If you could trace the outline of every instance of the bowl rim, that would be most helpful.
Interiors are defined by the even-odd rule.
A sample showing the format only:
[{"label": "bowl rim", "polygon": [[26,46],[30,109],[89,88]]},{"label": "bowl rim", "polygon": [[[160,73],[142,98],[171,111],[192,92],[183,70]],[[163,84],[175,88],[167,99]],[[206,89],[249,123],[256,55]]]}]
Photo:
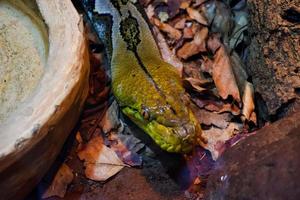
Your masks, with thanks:
[{"label": "bowl rim", "polygon": [[80,57],[85,49],[85,41],[83,35],[83,22],[73,5],[71,1],[49,0],[36,0],[40,12],[48,29],[49,36],[49,45],[48,58],[46,62],[46,70],[39,83],[39,85],[29,98],[23,103],[19,107],[4,123],[0,125],[1,134],[0,153],[0,171],[8,166],[15,160],[23,155],[47,134],[51,132],[50,130],[61,117],[65,111],[69,109],[68,103],[76,101],[76,92],[73,91],[74,86],[78,84],[82,73],[87,73],[87,69],[82,65],[78,65]]}]

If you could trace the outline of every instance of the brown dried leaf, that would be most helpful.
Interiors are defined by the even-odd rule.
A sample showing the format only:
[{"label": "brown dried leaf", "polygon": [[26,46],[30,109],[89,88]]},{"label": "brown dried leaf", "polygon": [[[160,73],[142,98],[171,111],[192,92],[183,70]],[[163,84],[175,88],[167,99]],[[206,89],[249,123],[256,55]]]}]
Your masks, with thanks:
[{"label": "brown dried leaf", "polygon": [[201,10],[204,14],[204,15],[211,26],[211,31],[217,33],[221,33],[223,40],[225,44],[228,44],[228,39],[232,29],[233,23],[231,11],[229,7],[224,3],[220,1],[213,0],[201,5]]},{"label": "brown dried leaf", "polygon": [[47,198],[55,196],[62,198],[65,196],[68,185],[71,183],[74,177],[73,173],[69,166],[64,163],[63,163],[57,172],[51,184],[47,189],[43,195],[42,198]]},{"label": "brown dried leaf", "polygon": [[213,60],[209,59],[207,56],[203,56],[203,62],[202,62],[200,67],[203,72],[208,72],[206,73],[212,74],[213,70],[212,71],[214,63]]},{"label": "brown dried leaf", "polygon": [[168,34],[169,37],[174,39],[178,40],[182,37],[182,33],[178,30],[169,25],[169,24],[161,22],[160,20],[154,17],[151,18],[152,23],[156,26],[162,31]]},{"label": "brown dried leaf", "polygon": [[216,86],[219,94],[223,99],[227,99],[230,94],[237,102],[241,102],[240,94],[239,90],[233,71],[231,63],[230,58],[224,45],[222,45],[217,51],[215,55],[214,54],[214,59],[212,69],[212,76]]},{"label": "brown dried leaf", "polygon": [[86,177],[92,180],[99,181],[105,181],[109,178],[113,176],[121,170],[126,165],[121,161],[113,150],[105,146],[101,137],[97,136],[93,138],[92,138],[86,146],[85,148],[78,152],[78,156],[80,160],[84,160],[85,172]]},{"label": "brown dried leaf", "polygon": [[247,69],[246,68],[240,58],[237,53],[233,52],[230,59],[232,66],[233,71],[235,76],[236,82],[238,86],[241,96],[245,95],[243,93],[245,89],[245,85],[247,81],[248,77],[248,75],[245,69]]},{"label": "brown dried leaf", "polygon": [[207,141],[207,143],[205,147],[207,149],[211,152],[213,159],[216,160],[224,151],[224,145],[227,140],[231,139],[234,135],[235,134],[241,131],[242,127],[243,127],[242,124],[234,123],[230,123],[225,129],[221,129],[213,127],[212,127],[208,130],[204,130],[202,131],[202,135]]},{"label": "brown dried leaf", "polygon": [[220,34],[210,34],[210,35],[207,42],[207,46],[208,50],[210,50],[214,55],[215,53],[221,46],[222,45],[220,39]]},{"label": "brown dried leaf", "polygon": [[174,24],[174,28],[176,29],[180,29],[178,30],[183,29],[185,28],[186,18],[182,17],[184,18],[181,18],[177,19],[177,20]]},{"label": "brown dried leaf", "polygon": [[168,6],[168,12],[171,18],[172,18],[179,13],[180,8],[183,2],[184,3],[188,3],[188,1],[184,0],[178,0],[174,1],[168,1],[166,2]]},{"label": "brown dried leaf", "polygon": [[153,33],[155,36],[157,44],[160,50],[160,52],[164,61],[170,64],[175,67],[178,71],[181,77],[183,69],[183,65],[182,63],[177,57],[173,51],[171,51],[165,39],[158,29],[159,28],[153,27]]},{"label": "brown dried leaf", "polygon": [[177,54],[180,58],[187,59],[187,58],[196,54],[200,52],[205,52],[206,50],[206,41],[208,34],[208,29],[205,27],[196,33],[194,38],[193,41],[185,43],[177,52]]},{"label": "brown dried leaf", "polygon": [[249,120],[247,121],[253,121],[256,125],[256,115],[254,112],[255,107],[254,98],[254,92],[253,85],[247,81],[248,77],[248,75],[245,69],[246,68],[237,53],[233,52],[232,56],[231,57],[231,61],[233,70],[240,93],[242,95],[243,99],[242,98],[243,104],[243,108],[242,113],[245,119]]},{"label": "brown dried leaf", "polygon": [[146,6],[150,4],[153,0],[139,0],[139,3],[145,7]]},{"label": "brown dried leaf", "polygon": [[189,7],[189,8],[186,9],[187,12],[190,18],[195,20],[199,23],[203,25],[207,25],[206,26],[208,25],[207,19],[203,16],[202,15],[200,12],[194,9]]},{"label": "brown dried leaf", "polygon": [[118,105],[116,101],[115,100],[107,110],[99,125],[102,129],[103,133],[107,134],[108,133],[112,130],[117,130],[121,123],[119,117],[119,109]]},{"label": "brown dried leaf", "polygon": [[255,123],[256,123],[256,117],[253,115],[255,107],[254,98],[254,89],[252,84],[248,82],[246,82],[245,88],[243,92],[243,108],[242,113],[245,119],[249,121],[251,120],[252,121]]},{"label": "brown dried leaf", "polygon": [[225,103],[224,103],[220,101],[216,102],[207,104],[204,108],[209,111],[214,112],[221,113],[225,112],[229,112],[234,115],[239,115],[241,111],[240,108],[238,108],[235,104]]},{"label": "brown dried leaf", "polygon": [[136,138],[131,134],[119,134],[111,133],[109,136],[110,148],[115,151],[118,156],[122,159],[122,161],[128,165],[133,166],[141,166],[142,164],[142,158],[137,152],[144,148],[145,144],[143,144],[140,140]]},{"label": "brown dried leaf", "polygon": [[194,2],[193,7],[197,7],[202,4],[206,2],[208,0],[195,0],[195,4]]},{"label": "brown dried leaf", "polygon": [[194,110],[194,112],[197,118],[201,123],[206,125],[209,126],[213,125],[222,129],[226,128],[228,125],[232,117],[230,113],[221,113],[223,114],[211,112],[204,109],[196,109],[198,110]]},{"label": "brown dried leaf", "polygon": [[201,92],[207,90],[204,86],[206,84],[212,82],[208,79],[202,80],[201,79],[191,78],[185,78],[183,81],[184,84],[186,88],[191,88],[195,91],[200,93]]},{"label": "brown dried leaf", "polygon": [[196,23],[191,23],[191,25],[190,25],[185,28],[184,27],[183,34],[183,38],[188,39],[190,39],[194,37],[196,33],[200,28],[200,25]]},{"label": "brown dried leaf", "polygon": [[148,19],[152,19],[155,15],[155,9],[151,4],[145,9],[146,12],[146,16],[147,14]]},{"label": "brown dried leaf", "polygon": [[191,0],[186,0],[182,2],[181,1],[180,7],[181,9],[185,9],[189,7],[191,2]]}]

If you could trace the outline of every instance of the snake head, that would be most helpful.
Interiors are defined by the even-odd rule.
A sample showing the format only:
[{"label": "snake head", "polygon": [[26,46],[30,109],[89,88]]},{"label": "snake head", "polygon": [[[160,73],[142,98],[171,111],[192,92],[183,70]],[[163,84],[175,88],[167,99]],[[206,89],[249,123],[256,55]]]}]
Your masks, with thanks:
[{"label": "snake head", "polygon": [[183,113],[178,113],[169,106],[163,108],[160,106],[157,108],[142,106],[140,110],[131,108],[129,107],[125,107],[122,109],[123,113],[127,116],[150,136],[160,148],[169,152],[178,153],[185,153],[189,152],[193,148],[197,141],[201,133],[201,128],[199,124],[192,111],[187,107],[183,106],[182,109]]}]

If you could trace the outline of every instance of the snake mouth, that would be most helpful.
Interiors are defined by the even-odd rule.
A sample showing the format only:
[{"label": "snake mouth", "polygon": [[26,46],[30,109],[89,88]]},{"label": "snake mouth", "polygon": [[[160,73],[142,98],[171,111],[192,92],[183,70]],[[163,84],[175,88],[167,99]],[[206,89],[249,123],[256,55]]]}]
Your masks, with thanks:
[{"label": "snake mouth", "polygon": [[189,120],[183,124],[179,124],[175,126],[166,126],[160,123],[155,120],[148,121],[143,118],[143,116],[134,110],[130,109],[128,106],[122,109],[123,113],[129,117],[129,118],[149,135],[160,148],[168,152],[175,153],[187,153],[192,150],[195,145],[197,140],[197,136],[201,133],[201,129],[199,124],[194,115],[190,110],[189,115]]},{"label": "snake mouth", "polygon": [[147,125],[147,129],[145,131],[150,135],[157,145],[158,145],[164,150],[168,152],[175,153],[187,153],[192,150],[193,147],[195,146],[197,134],[200,130],[200,126],[196,124],[191,123],[187,123],[183,125],[175,127],[166,127],[156,122],[153,122]]}]

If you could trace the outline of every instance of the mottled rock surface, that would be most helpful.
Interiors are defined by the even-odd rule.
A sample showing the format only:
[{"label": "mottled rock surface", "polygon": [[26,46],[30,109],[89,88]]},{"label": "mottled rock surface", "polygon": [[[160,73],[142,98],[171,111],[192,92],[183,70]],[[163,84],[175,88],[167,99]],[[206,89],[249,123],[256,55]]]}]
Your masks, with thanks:
[{"label": "mottled rock surface", "polygon": [[248,71],[252,78],[256,92],[260,93],[268,108],[269,114],[275,114],[277,109],[281,107],[282,105],[295,99],[299,98],[300,78],[300,0],[273,0],[267,1],[249,0],[248,2],[251,25],[250,26],[251,39],[250,52],[247,63]]},{"label": "mottled rock surface", "polygon": [[248,137],[229,150],[218,160],[213,173],[210,177],[206,193],[206,199],[217,200],[221,200],[225,199],[232,200],[269,199],[276,200],[283,199],[296,200],[300,199],[300,158],[299,154],[300,150],[300,114],[296,113],[287,118],[265,127],[258,131],[256,135]]}]

